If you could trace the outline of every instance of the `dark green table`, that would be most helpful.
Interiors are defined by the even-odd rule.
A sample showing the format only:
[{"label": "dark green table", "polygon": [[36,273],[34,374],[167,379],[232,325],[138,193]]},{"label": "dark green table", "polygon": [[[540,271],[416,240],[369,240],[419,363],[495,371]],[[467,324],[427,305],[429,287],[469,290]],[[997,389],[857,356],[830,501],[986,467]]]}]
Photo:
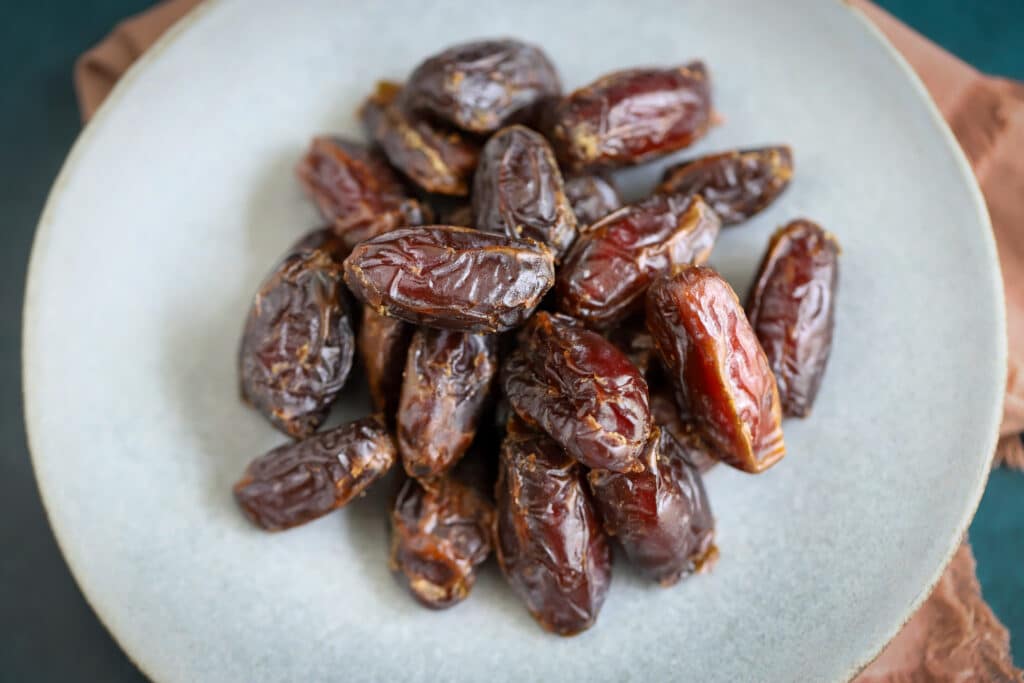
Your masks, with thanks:
[{"label": "dark green table", "polygon": [[[100,39],[118,20],[151,4],[145,0],[94,0],[87,2],[43,0],[9,5],[0,30],[0,102],[0,208],[2,245],[0,256],[0,506],[0,681],[139,681],[144,680],[100,624],[76,586],[56,546],[39,499],[27,451],[21,409],[20,376],[20,322],[26,264],[35,226],[49,187],[81,126],[71,85],[71,67],[76,56]],[[884,0],[880,3],[912,26],[984,71],[1024,80],[1024,0],[929,0]],[[983,592],[1002,621],[1011,629],[1017,666],[1024,666],[1024,474],[995,471],[971,531]]]}]

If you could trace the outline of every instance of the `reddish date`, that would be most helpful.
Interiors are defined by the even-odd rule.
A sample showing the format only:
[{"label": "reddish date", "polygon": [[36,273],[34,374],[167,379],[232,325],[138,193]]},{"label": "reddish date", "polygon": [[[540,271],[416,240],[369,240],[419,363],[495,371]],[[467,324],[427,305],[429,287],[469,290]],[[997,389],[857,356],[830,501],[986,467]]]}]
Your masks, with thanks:
[{"label": "reddish date", "polygon": [[407,101],[412,108],[432,115],[462,129],[476,133],[492,132],[511,122],[530,116],[544,98],[556,96],[561,92],[560,80],[554,66],[540,48],[519,41],[506,39],[477,41],[453,46],[427,59],[413,71],[407,87]]},{"label": "reddish date", "polygon": [[454,130],[448,130],[411,114],[402,105],[400,95],[403,88],[395,83],[383,82],[378,84],[377,91],[361,106],[360,117],[370,136],[383,150],[390,162],[424,190],[438,194],[464,196],[469,192],[469,181],[476,166],[479,150],[478,144]]},{"label": "reddish date", "polygon": [[793,171],[792,152],[788,146],[775,146],[764,148],[732,151],[711,155],[678,164],[667,169],[657,191],[664,194],[680,194],[685,196],[700,194],[719,216],[725,226],[741,223],[771,204],[788,187]]},{"label": "reddish date", "polygon": [[357,347],[363,362],[368,387],[374,410],[383,413],[388,424],[393,423],[397,411],[408,347],[414,330],[413,326],[401,320],[381,315],[370,307],[364,307],[357,340]]},{"label": "reddish date", "polygon": [[699,570],[717,554],[714,545],[714,520],[700,475],[693,463],[689,462],[683,449],[668,432],[655,428],[641,457],[645,467],[644,471],[633,473],[614,473],[603,470],[591,470],[589,480],[606,532],[619,540],[631,561],[647,577],[665,586],[674,585],[681,578]]},{"label": "reddish date", "polygon": [[359,244],[345,261],[345,281],[356,297],[382,314],[433,327],[491,333],[516,327],[526,320],[554,282],[554,258],[547,248],[530,240],[517,240],[472,229],[447,226],[426,226],[418,228],[397,230]]},{"label": "reddish date", "polygon": [[356,142],[337,137],[316,137],[297,171],[300,179],[322,215],[349,248],[366,239],[402,226],[430,223],[432,218],[429,208],[407,197],[399,179],[381,155]]},{"label": "reddish date", "polygon": [[415,599],[428,608],[441,609],[453,606],[467,597],[475,583],[477,566],[484,562],[491,551],[495,512],[492,503],[464,484],[448,478],[434,482],[428,489],[412,479],[406,480],[398,495],[391,512],[392,535],[389,566],[391,570],[406,586]]},{"label": "reddish date", "polygon": [[267,530],[282,530],[311,521],[347,504],[388,471],[396,459],[396,449],[380,415],[361,419],[314,435],[302,441],[281,446],[254,460],[234,488],[235,498],[245,514],[253,523]]},{"label": "reddish date", "polygon": [[563,180],[550,146],[542,135],[522,126],[516,125],[502,129],[492,136],[483,149],[475,177],[472,197],[475,225],[478,229],[518,238],[527,237],[548,245],[558,260],[576,238],[576,218],[564,189]]},{"label": "reddish date", "polygon": [[558,307],[563,312],[582,319],[592,326],[602,328],[612,325],[642,306],[644,292],[657,277],[689,264],[700,264],[707,260],[720,228],[719,218],[699,196],[685,197],[655,195],[639,203],[630,205],[610,214],[585,230],[570,251],[557,275],[556,291]]},{"label": "reddish date", "polygon": [[497,341],[494,336],[447,330],[420,328],[414,335],[409,348],[397,417],[397,439],[404,467],[408,475],[423,479],[438,477],[448,471],[466,452],[473,440],[497,366]]},{"label": "reddish date", "polygon": [[354,338],[345,301],[341,267],[324,247],[301,250],[288,256],[261,285],[247,317],[239,352],[239,371],[242,397],[266,416],[275,427],[296,438],[303,438],[313,433],[321,423],[344,384],[351,368],[354,346]]},{"label": "reddish date", "polygon": [[622,200],[617,190],[609,178],[599,175],[580,175],[568,179],[565,183],[565,192],[568,197],[580,227],[594,223],[622,206]]},{"label": "reddish date", "polygon": [[609,544],[600,524],[580,466],[547,436],[511,426],[502,447],[496,495],[497,501],[496,548],[499,564],[508,582],[538,623],[545,629],[563,636],[574,635],[593,625],[603,604],[611,579],[611,556]]},{"label": "reddish date", "polygon": [[772,237],[749,298],[747,308],[749,319],[776,376],[784,413],[789,416],[806,417],[810,412],[819,389],[832,345],[835,296],[838,283],[838,266],[839,244],[833,236],[811,221],[800,219],[780,228]]},{"label": "reddish date", "polygon": [[647,325],[655,341],[661,359],[673,379],[681,403],[690,413],[699,432],[720,460],[746,472],[759,473],[777,462],[785,455],[779,396],[775,380],[767,359],[732,288],[711,268],[695,266],[684,269],[673,277],[660,280],[652,286],[647,295]]},{"label": "reddish date", "polygon": [[586,329],[571,319],[539,311],[523,331],[519,349],[508,358],[503,369],[504,391],[511,407],[527,424],[545,431],[571,456],[586,466],[621,472],[643,469],[638,458],[647,440],[652,423],[648,401],[648,387],[640,372],[619,349],[599,335]]},{"label": "reddish date", "polygon": [[551,116],[550,133],[559,159],[567,169],[576,172],[590,168],[623,166],[637,164],[685,147],[704,135],[711,123],[712,115],[710,78],[702,62],[693,62],[677,68],[639,68],[613,72],[570,94],[557,104]]},{"label": "reddish date", "polygon": [[671,390],[666,387],[652,388],[650,394],[650,405],[655,424],[672,435],[677,443],[683,450],[687,460],[696,466],[702,475],[719,462],[700,436],[694,424],[692,416],[680,409]]}]

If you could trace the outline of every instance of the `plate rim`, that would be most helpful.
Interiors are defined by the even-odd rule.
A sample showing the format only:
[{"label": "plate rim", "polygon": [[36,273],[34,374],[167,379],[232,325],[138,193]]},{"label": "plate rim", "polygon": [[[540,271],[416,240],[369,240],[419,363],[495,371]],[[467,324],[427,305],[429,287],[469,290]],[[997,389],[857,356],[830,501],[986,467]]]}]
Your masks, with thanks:
[{"label": "plate rim", "polygon": [[[69,531],[54,524],[50,499],[36,463],[38,456],[33,441],[33,425],[37,420],[37,411],[28,371],[35,354],[36,301],[40,284],[40,256],[51,238],[54,207],[81,157],[107,117],[143,73],[166,53],[168,48],[224,0],[203,0],[175,22],[127,69],[75,139],[48,193],[35,230],[28,264],[22,314],[22,351],[21,376],[22,402],[27,446],[36,484],[46,517],[64,561],[87,604],[130,662],[150,680],[158,680],[142,665],[141,658],[127,648],[105,615],[94,603],[84,579],[65,551]],[[919,98],[953,156],[956,168],[967,187],[982,228],[979,238],[984,244],[989,262],[990,287],[996,299],[997,358],[992,359],[1005,379],[1008,369],[1008,341],[1006,337],[1006,310],[1003,278],[987,203],[965,153],[918,74],[862,8],[852,0],[833,0],[851,15],[867,36],[890,58]],[[992,465],[992,458],[999,436],[1004,392],[1001,386],[990,409],[990,436],[984,452],[988,453],[975,477],[974,485],[942,560],[928,581],[910,603],[906,613],[889,631],[885,639],[866,659],[852,664],[845,677],[850,682],[873,662],[913,616],[936,586],[966,536],[986,488]]]}]

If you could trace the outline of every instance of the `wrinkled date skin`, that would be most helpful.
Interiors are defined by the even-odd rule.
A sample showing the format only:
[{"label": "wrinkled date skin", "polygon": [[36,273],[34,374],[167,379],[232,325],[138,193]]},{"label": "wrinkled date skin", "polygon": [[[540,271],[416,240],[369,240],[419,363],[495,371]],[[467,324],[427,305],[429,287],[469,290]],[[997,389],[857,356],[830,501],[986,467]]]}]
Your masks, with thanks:
[{"label": "wrinkled date skin", "polygon": [[430,114],[459,128],[476,133],[490,133],[509,123],[529,117],[543,99],[561,94],[561,85],[556,69],[540,48],[519,41],[506,39],[477,41],[453,46],[427,59],[418,66],[410,76],[406,95],[409,106],[415,110]]},{"label": "wrinkled date skin", "polygon": [[693,266],[654,284],[647,294],[647,325],[655,341],[661,359],[673,380],[681,402],[691,414],[698,431],[719,459],[741,470],[752,473],[762,472],[780,460],[785,453],[781,422],[781,407],[776,382],[767,359],[732,288],[711,268]]},{"label": "wrinkled date skin", "polygon": [[371,416],[319,433],[302,441],[281,446],[254,460],[234,488],[235,498],[245,514],[254,524],[271,531],[286,529],[311,521],[345,505],[365,490],[388,471],[396,460],[396,447],[380,416]]},{"label": "wrinkled date skin", "polygon": [[279,429],[296,439],[311,435],[323,421],[331,405],[344,385],[350,371],[355,344],[345,300],[341,266],[323,249],[312,249],[290,254],[261,285],[246,320],[239,353],[239,369],[242,397],[266,416]]},{"label": "wrinkled date skin", "polygon": [[567,169],[574,172],[595,168],[608,168],[637,164],[686,147],[705,134],[712,121],[711,89],[710,78],[703,63],[698,61],[676,68],[639,68],[613,72],[566,96],[555,108],[551,115],[550,132],[556,152]]},{"label": "wrinkled date skin", "polygon": [[381,82],[375,93],[365,102],[360,111],[360,117],[370,136],[383,150],[390,162],[424,190],[438,194],[464,196],[469,193],[469,182],[476,166],[479,153],[479,145],[457,131],[446,129],[409,113],[402,105],[400,96],[402,87],[393,83]]},{"label": "wrinkled date skin", "polygon": [[430,609],[441,609],[453,606],[468,596],[476,580],[476,567],[485,561],[491,551],[495,512],[493,504],[471,488],[454,480],[443,479],[426,488],[413,479],[407,479],[399,492],[391,513],[392,535],[389,568],[406,586],[416,600]]},{"label": "wrinkled date skin", "polygon": [[771,204],[787,188],[793,173],[792,151],[788,146],[774,146],[756,149],[728,151],[684,162],[667,169],[657,191],[664,194],[680,194],[685,196],[700,194],[721,218],[723,225],[730,226],[745,221]]},{"label": "wrinkled date skin", "polygon": [[592,470],[588,477],[606,532],[619,540],[631,561],[646,577],[667,587],[700,569],[717,554],[714,545],[714,520],[699,472],[687,459],[684,451],[669,433],[655,428],[641,457],[645,467],[644,471],[635,473],[614,473],[603,470]]},{"label": "wrinkled date skin", "polygon": [[515,125],[500,130],[485,144],[475,176],[472,199],[475,225],[478,229],[519,238],[526,237],[548,245],[558,260],[576,238],[576,218],[564,189],[563,179],[549,144],[543,136],[523,126]]},{"label": "wrinkled date skin", "polygon": [[383,413],[389,423],[394,421],[397,410],[408,348],[415,328],[402,320],[381,315],[369,307],[364,307],[356,344],[364,366],[367,383],[374,410]]},{"label": "wrinkled date skin", "polygon": [[316,137],[307,154],[297,169],[298,176],[325,219],[349,248],[366,239],[403,226],[424,224],[432,222],[432,215],[429,208],[406,196],[403,186],[382,155],[358,143],[341,138],[329,137]]},{"label": "wrinkled date skin", "polygon": [[557,303],[560,310],[598,328],[607,328],[643,306],[643,293],[657,277],[689,264],[701,264],[707,260],[720,229],[719,218],[699,196],[689,197],[655,195],[639,203],[627,206],[605,217],[582,232],[558,272],[556,287]]},{"label": "wrinkled date skin", "polygon": [[622,206],[622,200],[617,190],[610,180],[600,175],[580,175],[568,179],[565,183],[565,190],[577,219],[580,228],[596,222]]},{"label": "wrinkled date skin", "polygon": [[529,425],[545,431],[571,456],[586,466],[620,472],[640,470],[642,465],[638,458],[647,440],[652,424],[648,400],[648,387],[641,373],[614,344],[570,319],[539,311],[522,332],[520,347],[507,360],[503,369],[503,383],[506,397],[515,413]]},{"label": "wrinkled date skin", "polygon": [[468,228],[448,226],[426,226],[421,228],[400,229],[367,241],[357,246],[345,261],[345,281],[356,297],[382,314],[433,327],[490,333],[512,329],[527,319],[554,282],[554,259],[547,247],[529,240],[517,240]]},{"label": "wrinkled date skin", "polygon": [[804,417],[810,414],[831,350],[834,321],[835,294],[837,289],[839,245],[835,237],[813,222],[800,219],[785,226],[773,234],[748,301],[748,316],[776,377],[784,413],[789,416]]},{"label": "wrinkled date skin", "polygon": [[502,447],[496,492],[497,504],[496,547],[499,564],[508,582],[538,623],[546,630],[565,636],[577,634],[595,624],[611,581],[611,551],[585,483],[583,469],[546,435],[511,428]]},{"label": "wrinkled date skin", "polygon": [[655,424],[663,430],[671,433],[678,445],[682,448],[687,460],[698,468],[702,475],[718,463],[711,451],[701,438],[691,416],[680,409],[672,391],[667,387],[652,388],[650,394],[650,405]]},{"label": "wrinkled date skin", "polygon": [[406,472],[411,476],[422,479],[438,477],[448,471],[466,452],[473,440],[497,367],[497,340],[494,336],[448,330],[421,328],[416,331],[409,347],[397,417],[397,434],[399,449]]}]

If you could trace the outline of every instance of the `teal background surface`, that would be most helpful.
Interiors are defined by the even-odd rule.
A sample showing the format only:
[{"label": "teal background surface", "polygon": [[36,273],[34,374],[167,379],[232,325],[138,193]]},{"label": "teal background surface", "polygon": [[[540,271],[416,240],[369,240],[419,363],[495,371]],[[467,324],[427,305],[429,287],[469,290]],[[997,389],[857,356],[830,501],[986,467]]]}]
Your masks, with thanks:
[{"label": "teal background surface", "polygon": [[[0,223],[0,515],[0,681],[145,681],[103,628],[72,579],[49,529],[32,474],[23,426],[20,384],[20,320],[27,260],[35,228],[46,194],[81,126],[71,82],[72,63],[79,54],[102,38],[117,21],[152,4],[144,0],[94,0],[85,2],[43,0],[31,3],[7,3],[0,31]],[[1024,0],[883,0],[879,3],[908,24],[983,71],[1024,80]],[[993,475],[970,532],[985,597],[1012,633],[1016,665],[1024,667],[1024,474],[997,470]],[[117,491],[96,491],[101,496],[117,495]]]}]

